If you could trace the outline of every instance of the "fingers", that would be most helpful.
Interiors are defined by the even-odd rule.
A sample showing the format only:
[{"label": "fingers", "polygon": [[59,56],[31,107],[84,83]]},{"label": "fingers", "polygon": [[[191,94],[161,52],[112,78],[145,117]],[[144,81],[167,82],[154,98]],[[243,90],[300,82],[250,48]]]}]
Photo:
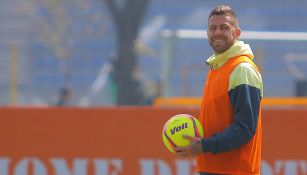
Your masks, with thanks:
[{"label": "fingers", "polygon": [[187,139],[192,143],[188,144],[190,145],[184,146],[179,147],[181,146],[175,148],[175,154],[178,156],[188,157],[192,157],[202,153],[202,150],[201,139],[197,137],[195,137],[188,135],[185,134],[184,133],[183,138]]},{"label": "fingers", "polygon": [[176,147],[174,148],[176,153],[179,152],[186,152],[187,148],[188,147]]},{"label": "fingers", "polygon": [[192,147],[193,143],[198,141],[199,140],[201,139],[196,137],[195,137],[185,134],[183,134],[183,138],[186,139],[187,139],[192,143],[187,146],[180,146],[173,149],[175,149],[175,153],[177,156],[186,157],[191,157],[195,156],[200,153],[195,151],[194,151]]},{"label": "fingers", "polygon": [[185,146],[187,147],[176,147],[175,150],[176,155],[179,156],[184,157],[191,156],[190,153],[191,153],[190,150],[189,146]]},{"label": "fingers", "polygon": [[176,152],[176,156],[183,157],[191,157],[191,155],[187,152]]},{"label": "fingers", "polygon": [[183,138],[187,139],[192,142],[193,142],[199,139],[200,138],[195,137],[185,134],[183,134]]},{"label": "fingers", "polygon": [[194,151],[193,153],[190,146],[185,146],[187,147],[176,147],[175,150],[175,155],[181,157],[193,157],[197,155],[196,153],[195,155]]}]

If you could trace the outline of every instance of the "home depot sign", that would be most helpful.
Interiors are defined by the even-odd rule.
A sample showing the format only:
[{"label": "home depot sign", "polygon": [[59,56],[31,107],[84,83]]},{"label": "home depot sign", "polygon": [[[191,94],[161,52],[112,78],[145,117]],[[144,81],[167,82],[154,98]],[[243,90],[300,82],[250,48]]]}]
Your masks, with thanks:
[{"label": "home depot sign", "polygon": [[[92,159],[86,158],[76,158],[70,161],[60,157],[55,158],[51,158],[47,161],[43,161],[37,158],[34,157],[30,158],[23,158],[13,164],[11,158],[0,158],[0,175],[11,175],[9,174],[17,175],[66,175],[120,175],[125,173],[123,160],[119,159],[110,159],[96,158]],[[140,159],[137,163],[139,167],[138,170],[138,174],[143,175],[198,175],[195,171],[195,161],[179,159],[175,160],[170,164],[163,160],[153,159]],[[263,160],[262,163],[262,174],[267,175],[283,174],[284,175],[292,175],[307,174],[307,164],[306,160],[277,160],[273,165]]]},{"label": "home depot sign", "polygon": [[[188,109],[126,108],[101,108],[89,109],[67,108],[0,108],[0,175],[119,175],[196,175],[195,168],[195,161],[191,159],[179,159],[170,154],[164,147],[161,138],[162,127],[169,117],[179,113],[186,113],[197,116],[197,109]],[[307,174],[307,145],[305,137],[307,130],[305,126],[307,122],[307,110],[265,110],[263,114],[263,150],[262,175],[300,175]]]}]

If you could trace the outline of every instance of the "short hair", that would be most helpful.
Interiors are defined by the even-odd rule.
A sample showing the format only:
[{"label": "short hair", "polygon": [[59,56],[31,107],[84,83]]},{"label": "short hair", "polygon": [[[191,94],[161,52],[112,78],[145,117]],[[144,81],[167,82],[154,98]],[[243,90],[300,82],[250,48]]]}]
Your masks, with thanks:
[{"label": "short hair", "polygon": [[239,27],[239,22],[235,12],[233,10],[230,6],[226,5],[219,5],[217,6],[213,9],[209,15],[208,19],[209,19],[213,16],[218,15],[224,15],[228,16],[233,17],[234,21],[234,25],[237,27]]}]

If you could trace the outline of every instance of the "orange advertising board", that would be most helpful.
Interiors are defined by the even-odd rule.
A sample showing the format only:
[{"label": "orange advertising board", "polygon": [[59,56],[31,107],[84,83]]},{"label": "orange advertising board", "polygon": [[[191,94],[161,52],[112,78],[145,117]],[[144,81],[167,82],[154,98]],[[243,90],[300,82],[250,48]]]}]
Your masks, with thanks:
[{"label": "orange advertising board", "polygon": [[[164,146],[161,137],[163,125],[171,116],[180,113],[187,113],[197,117],[198,109],[135,107],[121,107],[118,108],[0,108],[0,175],[195,175],[195,161],[191,159],[184,159],[173,156]],[[284,175],[307,174],[307,126],[307,110],[270,110],[266,109],[263,113],[263,147],[262,174],[268,175],[273,174]]]}]

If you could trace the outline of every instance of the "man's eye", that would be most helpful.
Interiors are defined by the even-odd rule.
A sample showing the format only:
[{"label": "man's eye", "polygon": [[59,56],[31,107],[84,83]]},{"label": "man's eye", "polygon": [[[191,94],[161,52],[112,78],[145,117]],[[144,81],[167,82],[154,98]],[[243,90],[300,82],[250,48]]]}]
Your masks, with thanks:
[{"label": "man's eye", "polygon": [[217,28],[215,27],[210,27],[209,30],[215,30]]},{"label": "man's eye", "polygon": [[221,30],[226,30],[230,28],[227,26],[221,26]]}]

